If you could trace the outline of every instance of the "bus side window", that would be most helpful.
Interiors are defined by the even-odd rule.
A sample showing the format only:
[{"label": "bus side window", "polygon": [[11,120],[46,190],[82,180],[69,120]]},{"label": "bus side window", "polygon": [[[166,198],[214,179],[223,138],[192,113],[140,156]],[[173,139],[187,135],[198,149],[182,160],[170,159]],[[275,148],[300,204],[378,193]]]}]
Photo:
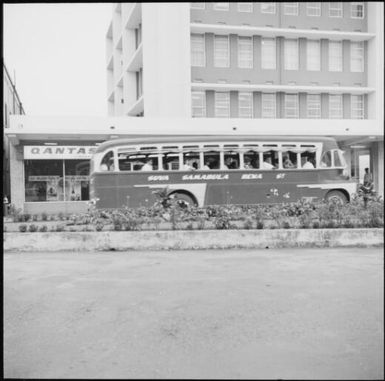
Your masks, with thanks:
[{"label": "bus side window", "polygon": [[210,151],[208,152],[204,152],[204,166],[206,166],[210,168],[211,169],[219,169],[220,165],[220,156],[219,152],[215,151]]},{"label": "bus side window", "polygon": [[261,168],[264,169],[274,169],[278,168],[278,152],[274,151],[268,151],[264,153],[263,154],[263,162]]},{"label": "bus side window", "polygon": [[259,167],[259,154],[253,151],[249,151],[244,153],[244,169],[258,169]]},{"label": "bus side window", "polygon": [[296,168],[297,168],[297,154],[291,151],[283,151],[282,154],[282,158],[283,168],[287,169]]},{"label": "bus side window", "polygon": [[158,170],[158,157],[155,155],[147,155],[146,158],[141,161],[141,165],[140,170],[143,171],[147,171]]},{"label": "bus side window", "polygon": [[163,166],[164,170],[179,170],[179,155],[176,153],[168,153],[170,154],[165,154],[163,157]]},{"label": "bus side window", "polygon": [[315,157],[315,153],[314,153],[306,151],[302,153],[301,154],[301,167],[305,169],[312,169],[316,167]]},{"label": "bus side window", "polygon": [[128,156],[125,154],[119,154],[118,160],[119,170],[122,171],[127,171],[131,170],[131,164],[128,160],[129,156]]},{"label": "bus side window", "polygon": [[332,152],[328,151],[324,153],[321,159],[320,167],[321,166],[323,168],[327,168],[331,167],[331,153]]},{"label": "bus side window", "polygon": [[240,161],[239,157],[239,153],[229,152],[225,152],[224,157],[225,168],[226,166],[228,170],[229,169],[239,169],[239,165]]},{"label": "bus side window", "polygon": [[114,156],[113,151],[110,151],[106,153],[103,158],[100,165],[100,170],[103,171],[113,171],[114,169]]},{"label": "bus side window", "polygon": [[183,170],[194,170],[198,169],[200,165],[199,154],[200,153],[192,152],[185,152],[183,155]]}]

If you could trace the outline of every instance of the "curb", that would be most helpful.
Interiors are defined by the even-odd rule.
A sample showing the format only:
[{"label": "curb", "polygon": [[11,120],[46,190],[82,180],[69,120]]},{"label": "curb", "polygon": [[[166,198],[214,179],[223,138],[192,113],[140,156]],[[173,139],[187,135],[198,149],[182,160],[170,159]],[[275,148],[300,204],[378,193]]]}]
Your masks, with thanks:
[{"label": "curb", "polygon": [[383,228],[363,229],[342,229],[281,229],[249,230],[202,230],[192,231],[188,230],[170,231],[132,231],[118,232],[114,231],[102,232],[76,232],[18,233],[9,232],[3,234],[5,251],[32,252],[38,252],[47,251],[51,252],[64,251],[78,252],[83,251],[97,251],[162,250],[227,249],[255,249],[278,248],[325,248],[348,247],[378,247],[383,246]]}]

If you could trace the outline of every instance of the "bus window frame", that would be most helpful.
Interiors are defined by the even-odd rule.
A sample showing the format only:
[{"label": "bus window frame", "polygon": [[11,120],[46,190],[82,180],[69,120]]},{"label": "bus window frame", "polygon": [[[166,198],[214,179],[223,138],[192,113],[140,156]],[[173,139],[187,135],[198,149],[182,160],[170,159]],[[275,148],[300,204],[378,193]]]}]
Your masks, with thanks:
[{"label": "bus window frame", "polygon": [[[158,167],[155,171],[184,171],[183,164],[184,154],[189,153],[197,153],[199,156],[199,165],[197,170],[204,171],[205,159],[205,153],[214,153],[219,155],[219,167],[213,170],[229,171],[238,170],[271,170],[263,168],[263,160],[264,154],[268,151],[277,152],[278,164],[273,170],[302,170],[301,155],[307,152],[314,153],[315,164],[314,169],[335,168],[334,151],[338,151],[338,155],[341,162],[340,168],[346,167],[346,161],[342,154],[342,150],[338,148],[334,148],[327,150],[331,153],[332,167],[321,167],[321,159],[325,153],[322,141],[315,143],[311,142],[291,143],[262,141],[256,142],[239,141],[232,143],[231,141],[216,143],[192,142],[188,144],[150,144],[109,147],[107,151],[99,153],[98,168],[98,172],[138,172],[131,170],[119,170],[119,155],[142,155],[151,156],[158,161]],[[295,168],[283,168],[283,153],[290,151],[297,154],[297,163]],[[105,155],[112,150],[113,153],[114,171],[103,171],[100,169],[101,163]],[[238,155],[239,162],[238,168],[228,169],[225,165],[225,154],[229,152]],[[258,155],[258,167],[246,169],[244,164],[245,154],[250,154]],[[164,168],[165,161],[170,158],[170,155],[178,157],[178,169],[172,169]],[[310,149],[303,151],[306,148]]]}]

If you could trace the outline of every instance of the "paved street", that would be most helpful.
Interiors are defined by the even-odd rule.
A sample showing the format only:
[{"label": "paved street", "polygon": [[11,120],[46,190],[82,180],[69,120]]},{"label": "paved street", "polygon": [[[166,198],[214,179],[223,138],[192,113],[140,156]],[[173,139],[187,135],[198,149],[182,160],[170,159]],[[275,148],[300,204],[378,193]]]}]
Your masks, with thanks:
[{"label": "paved street", "polygon": [[4,376],[16,378],[215,378],[384,379],[383,308],[383,248],[371,249],[321,249],[200,251],[77,253],[4,253]]}]

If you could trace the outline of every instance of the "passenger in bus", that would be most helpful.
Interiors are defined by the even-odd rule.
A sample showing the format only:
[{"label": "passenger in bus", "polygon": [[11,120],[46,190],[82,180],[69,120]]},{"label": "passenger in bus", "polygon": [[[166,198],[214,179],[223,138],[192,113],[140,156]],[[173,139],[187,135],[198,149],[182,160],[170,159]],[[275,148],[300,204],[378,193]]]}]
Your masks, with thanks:
[{"label": "passenger in bus", "polygon": [[244,168],[247,169],[254,169],[254,168],[251,163],[251,160],[248,158],[244,158]]},{"label": "passenger in bus", "polygon": [[264,161],[262,167],[264,169],[273,169],[275,168],[273,164],[272,165],[272,161],[271,157],[267,157]]},{"label": "passenger in bus", "polygon": [[103,171],[114,171],[114,165],[112,162],[108,167],[108,165],[104,163],[100,165],[100,170]]},{"label": "passenger in bus", "polygon": [[286,168],[295,168],[295,166],[290,159],[289,156],[285,156],[283,159],[283,167]]},{"label": "passenger in bus", "polygon": [[210,161],[206,160],[203,167],[203,170],[210,170],[211,169],[209,163],[209,162]]},{"label": "passenger in bus", "polygon": [[185,161],[183,166],[183,170],[194,170],[193,166],[190,164],[192,163],[186,160]]},{"label": "passenger in bus", "polygon": [[314,157],[310,157],[309,160],[312,165],[313,165],[313,168],[317,167],[316,166],[316,162]]},{"label": "passenger in bus", "polygon": [[198,163],[197,162],[193,162],[192,167],[193,170],[197,170],[198,168]]},{"label": "passenger in bus", "polygon": [[303,165],[302,166],[303,169],[314,169],[314,166],[310,161],[308,156],[305,156],[305,161]]},{"label": "passenger in bus", "polygon": [[227,168],[228,169],[236,169],[238,166],[236,161],[231,157],[227,157],[225,161],[225,165]]},{"label": "passenger in bus", "polygon": [[141,171],[152,171],[153,169],[153,160],[151,159],[147,159],[147,160],[143,166],[141,167]]}]

